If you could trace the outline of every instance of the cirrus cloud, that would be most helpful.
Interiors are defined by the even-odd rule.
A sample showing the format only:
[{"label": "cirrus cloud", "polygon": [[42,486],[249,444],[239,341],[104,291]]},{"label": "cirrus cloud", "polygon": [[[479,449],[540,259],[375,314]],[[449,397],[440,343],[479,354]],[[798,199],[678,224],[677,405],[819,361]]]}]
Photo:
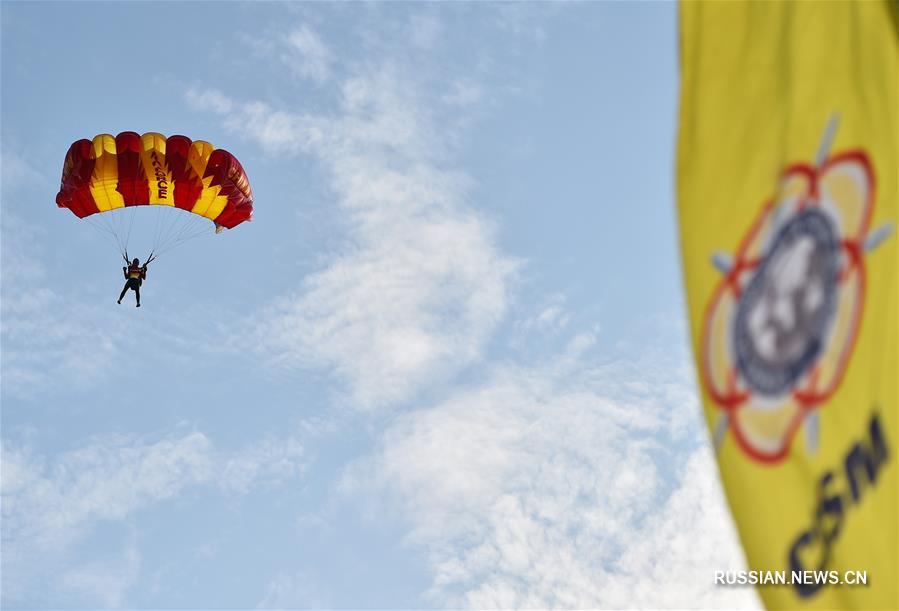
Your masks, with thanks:
[{"label": "cirrus cloud", "polygon": [[719,608],[757,608],[754,591],[715,587],[713,569],[736,570],[745,564],[716,476],[716,469],[693,396],[685,351],[674,357],[650,353],[634,362],[602,367],[579,364],[580,350],[534,367],[498,367],[482,386],[461,391],[436,406],[400,416],[384,433],[378,451],[349,468],[342,486],[345,495],[381,501],[373,515],[392,506],[411,524],[407,543],[425,553],[433,576],[429,597],[437,604],[463,608]]},{"label": "cirrus cloud", "polygon": [[492,223],[468,204],[469,176],[444,167],[447,147],[430,104],[396,66],[389,65],[344,79],[340,89],[339,114],[315,115],[276,109],[261,101],[237,102],[214,90],[191,90],[186,98],[190,104],[218,109],[226,126],[254,140],[270,152],[311,155],[328,169],[331,188],[347,229],[344,243],[325,265],[258,315],[248,341],[265,354],[269,362],[286,370],[325,366],[347,383],[352,404],[366,410],[408,400],[418,390],[481,358],[485,343],[507,309],[511,282],[520,263],[497,249]]}]

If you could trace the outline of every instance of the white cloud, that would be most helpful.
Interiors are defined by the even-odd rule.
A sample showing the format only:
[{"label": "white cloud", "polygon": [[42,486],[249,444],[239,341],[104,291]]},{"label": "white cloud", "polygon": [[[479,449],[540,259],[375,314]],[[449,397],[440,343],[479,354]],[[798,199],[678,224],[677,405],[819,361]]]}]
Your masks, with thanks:
[{"label": "white cloud", "polygon": [[[235,111],[223,113],[226,125],[250,137],[271,152],[303,152],[319,158],[330,171],[331,184],[348,230],[345,244],[324,268],[304,279],[303,284],[263,312],[251,341],[269,355],[271,362],[288,369],[326,365],[348,384],[350,397],[357,407],[370,408],[405,400],[426,384],[479,359],[486,340],[506,310],[509,288],[517,263],[497,250],[491,224],[467,205],[468,177],[442,167],[448,148],[435,117],[413,83],[400,77],[398,68],[390,65],[347,79],[341,86],[340,115],[318,116],[275,110],[263,102],[231,103]],[[219,93],[190,93],[189,102]]]},{"label": "white cloud", "polygon": [[92,601],[98,601],[100,605],[106,608],[119,608],[123,606],[125,595],[137,582],[141,563],[141,556],[133,536],[121,556],[115,559],[91,563],[66,570],[60,577],[62,586]]},{"label": "white cloud", "polygon": [[81,448],[64,454],[48,465],[46,459],[8,442],[3,443],[3,533],[5,541],[25,543],[43,549],[61,549],[84,533],[83,529],[96,520],[122,519],[140,507],[175,496],[184,488],[211,480],[214,473],[211,441],[203,434],[196,432],[151,443],[144,443],[126,436],[110,436],[97,439]]},{"label": "white cloud", "polygon": [[437,44],[443,29],[442,23],[435,15],[423,14],[411,16],[408,24],[409,38],[411,44],[422,49],[431,49]]},{"label": "white cloud", "polygon": [[189,89],[186,94],[186,98],[189,104],[194,108],[200,110],[207,109],[210,111],[222,114],[228,113],[232,111],[233,105],[232,101],[219,91],[215,90],[200,91],[193,89]]},{"label": "white cloud", "polygon": [[551,336],[563,332],[571,321],[571,313],[566,306],[565,295],[557,294],[548,297],[543,305],[534,306],[534,311],[530,313],[519,323],[520,333],[524,336],[536,334]]},{"label": "white cloud", "polygon": [[[754,592],[713,588],[714,569],[738,568],[743,562],[702,430],[689,362],[683,350],[672,356],[658,349],[639,359],[584,366],[597,339],[597,327],[575,329],[560,297],[525,319],[524,328],[548,335],[571,332],[563,354],[528,366],[484,365],[487,383],[459,391],[432,408],[409,412],[395,419],[383,434],[378,450],[346,471],[342,491],[373,515],[386,506],[399,508],[410,524],[409,543],[424,551],[433,580],[429,596],[438,605],[481,608],[757,606]],[[469,205],[470,179],[449,163],[461,120],[440,115],[446,104],[466,108],[486,98],[478,83],[446,77],[446,90],[428,91],[396,62],[370,60],[365,69],[340,82],[335,114],[296,113],[265,101],[233,101],[222,113],[224,126],[253,140],[270,153],[311,155],[328,170],[333,192],[347,228],[346,243],[316,272],[262,314],[251,338],[275,364],[287,369],[325,365],[345,379],[356,406],[374,407],[408,401],[430,380],[445,377],[482,358],[483,346],[508,309],[517,263],[497,248],[490,223]],[[261,606],[291,605],[308,598],[303,579],[279,573],[271,582]],[[500,28],[540,42],[544,35],[539,23],[516,6],[499,9]],[[438,33],[421,26],[419,45],[433,44]]]},{"label": "white cloud", "polygon": [[171,499],[199,486],[217,489],[227,496],[248,494],[253,488],[283,484],[299,477],[304,470],[305,460],[300,442],[293,438],[268,438],[233,452],[217,451],[208,437],[199,431],[152,441],[121,435],[110,435],[94,438],[81,447],[52,458],[39,455],[25,445],[4,441],[2,448],[2,551],[4,600],[15,600],[26,585],[37,579],[59,579],[58,586],[96,595],[101,603],[108,606],[118,606],[124,593],[136,581],[140,554],[128,551],[120,572],[106,575],[103,563],[88,564],[56,576],[53,565],[64,557],[69,548],[84,537],[102,521],[122,521],[148,506]]},{"label": "white cloud", "polygon": [[531,5],[524,3],[504,3],[498,5],[494,20],[495,25],[502,31],[520,38],[529,39],[538,45],[544,43],[547,37],[544,25],[547,17],[563,9],[563,3],[544,3]]},{"label": "white cloud", "polygon": [[222,461],[219,483],[226,491],[242,494],[248,493],[252,487],[279,484],[302,475],[305,464],[304,448],[298,439],[290,438],[282,439],[268,438],[253,444]]},{"label": "white cloud", "polygon": [[65,299],[55,290],[42,261],[42,254],[38,245],[44,242],[42,229],[27,224],[13,214],[5,212],[2,221],[2,255],[3,265],[2,288],[2,352],[3,392],[21,396],[31,396],[59,384],[85,387],[107,373],[117,354],[118,346],[117,338],[123,336],[123,329],[117,321],[101,316],[97,309],[71,299]]},{"label": "white cloud", "polygon": [[449,105],[462,106],[469,106],[480,102],[484,97],[484,93],[481,87],[477,83],[464,79],[455,81],[452,85],[451,89],[447,94],[443,96],[443,101]]},{"label": "white cloud", "polygon": [[285,38],[285,50],[282,56],[283,61],[302,77],[311,79],[316,82],[323,82],[330,77],[332,59],[330,51],[318,34],[306,25],[301,25],[292,30]]},{"label": "white cloud", "polygon": [[301,442],[291,437],[281,439],[267,438],[230,453],[216,452],[210,439],[199,431],[151,442],[124,435],[100,436],[80,448],[61,455],[49,464],[46,458],[34,454],[28,447],[5,441],[2,448],[4,538],[27,539],[32,544],[49,549],[61,547],[97,520],[122,519],[145,505],[174,497],[186,488],[199,485],[214,485],[229,493],[246,494],[253,486],[285,481],[300,476],[304,467],[304,454]]},{"label": "white cloud", "polygon": [[28,186],[46,186],[50,181],[41,173],[23,156],[15,151],[11,147],[4,144],[0,156],[0,186],[4,193],[4,197],[13,190]]},{"label": "white cloud", "polygon": [[460,392],[433,408],[405,414],[386,430],[378,453],[348,470],[343,486],[347,495],[396,505],[410,523],[409,543],[425,551],[434,578],[429,595],[437,605],[468,608],[505,608],[756,607],[753,591],[715,588],[713,571],[740,568],[744,562],[720,489],[695,402],[689,374],[679,378],[677,359],[652,354],[628,367],[591,367],[578,365],[575,353],[535,367],[497,369],[483,386]]},{"label": "white cloud", "polygon": [[256,609],[309,609],[316,608],[323,609],[332,606],[325,602],[314,583],[308,576],[301,574],[289,574],[281,572],[274,576],[267,584],[263,598],[257,605]]},{"label": "white cloud", "polygon": [[56,392],[82,391],[100,386],[111,379],[111,371],[122,372],[123,353],[134,357],[134,337],[153,338],[140,346],[171,362],[183,362],[200,352],[218,352],[218,346],[199,336],[197,321],[208,324],[207,310],[185,306],[178,317],[167,316],[164,311],[144,309],[141,317],[125,316],[133,311],[133,296],[129,293],[122,306],[114,303],[121,286],[118,279],[110,292],[100,296],[87,285],[68,290],[59,288],[58,276],[74,265],[71,260],[53,263],[46,230],[38,224],[28,223],[15,213],[3,210],[0,248],[2,252],[2,288],[0,339],[2,347],[0,354],[4,395],[33,402]]}]

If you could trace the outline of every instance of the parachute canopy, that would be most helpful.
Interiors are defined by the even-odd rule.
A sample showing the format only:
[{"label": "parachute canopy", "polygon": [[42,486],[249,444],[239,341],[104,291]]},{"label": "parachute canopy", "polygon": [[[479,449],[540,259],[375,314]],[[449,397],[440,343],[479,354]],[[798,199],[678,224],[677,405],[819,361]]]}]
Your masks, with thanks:
[{"label": "parachute canopy", "polygon": [[72,144],[65,158],[60,190],[56,197],[57,206],[70,209],[79,219],[127,207],[150,205],[176,208],[214,221],[217,232],[224,228],[230,229],[252,218],[253,198],[248,178],[242,166],[233,155],[204,141],[194,141],[182,135],[167,137],[154,131],[140,135],[134,132],[123,132],[115,136],[101,133],[91,140],[83,139]]}]

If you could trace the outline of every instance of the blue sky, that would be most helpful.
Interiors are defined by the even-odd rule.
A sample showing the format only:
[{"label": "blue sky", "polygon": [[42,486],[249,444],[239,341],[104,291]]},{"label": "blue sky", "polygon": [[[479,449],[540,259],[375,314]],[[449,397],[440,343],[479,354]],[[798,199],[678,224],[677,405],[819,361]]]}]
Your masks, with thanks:
[{"label": "blue sky", "polygon": [[[758,605],[752,591],[713,587],[714,572],[743,566],[700,418],[686,342],[673,197],[677,90],[675,3],[510,4],[2,3],[2,601],[4,608],[127,608],[745,607]],[[190,241],[152,264],[139,309],[114,303],[122,284],[119,254],[103,236],[54,204],[64,154],[75,139],[123,131],[179,133],[228,149],[242,161],[254,188],[255,219],[231,231]],[[132,251],[145,251],[152,217],[137,218]]]}]

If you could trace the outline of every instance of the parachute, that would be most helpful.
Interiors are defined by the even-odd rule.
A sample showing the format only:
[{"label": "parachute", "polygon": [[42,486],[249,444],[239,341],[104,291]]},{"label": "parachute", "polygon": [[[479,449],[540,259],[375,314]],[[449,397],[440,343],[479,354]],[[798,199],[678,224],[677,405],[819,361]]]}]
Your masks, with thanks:
[{"label": "parachute", "polygon": [[90,140],[84,139],[73,142],[64,161],[60,190],[56,197],[57,206],[68,209],[111,237],[122,254],[126,253],[134,221],[134,211],[146,205],[157,211],[151,249],[158,255],[190,239],[211,231],[208,222],[213,222],[216,234],[252,219],[253,195],[246,173],[237,159],[228,152],[202,140],[193,141],[182,134],[166,137],[159,133],[122,132],[116,136],[101,134]]}]

